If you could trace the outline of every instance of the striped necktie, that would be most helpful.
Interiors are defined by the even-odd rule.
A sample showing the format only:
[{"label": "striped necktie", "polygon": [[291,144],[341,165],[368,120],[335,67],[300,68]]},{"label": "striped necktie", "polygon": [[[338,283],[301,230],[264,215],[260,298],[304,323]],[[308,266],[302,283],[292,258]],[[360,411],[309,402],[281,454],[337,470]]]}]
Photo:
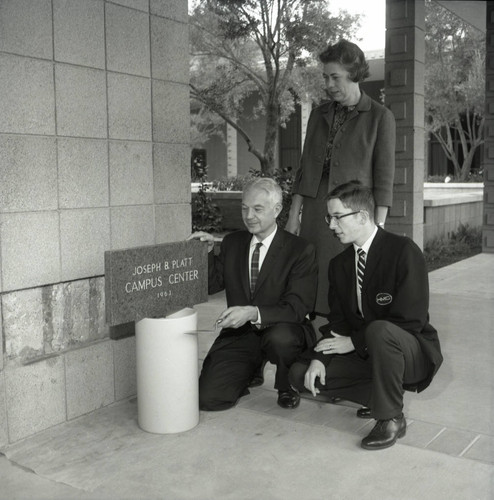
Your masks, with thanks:
[{"label": "striped necktie", "polygon": [[253,295],[259,273],[259,264],[260,248],[262,245],[262,243],[257,243],[252,255],[251,264],[251,276],[250,285],[251,295]]},{"label": "striped necktie", "polygon": [[358,255],[357,272],[357,279],[359,290],[359,292],[361,292],[363,281],[365,270],[366,257],[366,253],[363,249],[359,248],[357,251]]}]

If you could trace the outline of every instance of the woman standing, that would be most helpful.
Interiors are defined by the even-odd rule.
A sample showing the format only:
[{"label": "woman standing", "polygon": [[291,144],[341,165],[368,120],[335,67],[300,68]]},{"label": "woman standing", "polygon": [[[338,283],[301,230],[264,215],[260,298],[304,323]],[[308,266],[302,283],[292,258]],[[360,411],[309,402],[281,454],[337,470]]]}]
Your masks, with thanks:
[{"label": "woman standing", "polygon": [[342,40],[329,46],[318,56],[323,65],[323,75],[327,93],[332,100],[314,108],[309,118],[300,166],[296,174],[293,189],[292,203],[286,229],[303,237],[315,245],[318,253],[319,275],[315,313],[321,315],[328,314],[328,261],[343,250],[344,246],[328,232],[325,217],[327,213],[326,196],[336,186],[355,179],[372,188],[376,203],[375,220],[378,225],[383,226],[391,203],[395,165],[395,147],[396,133],[394,116],[389,110],[366,95],[359,87],[359,83],[369,76],[369,68],[362,51],[356,44]]}]

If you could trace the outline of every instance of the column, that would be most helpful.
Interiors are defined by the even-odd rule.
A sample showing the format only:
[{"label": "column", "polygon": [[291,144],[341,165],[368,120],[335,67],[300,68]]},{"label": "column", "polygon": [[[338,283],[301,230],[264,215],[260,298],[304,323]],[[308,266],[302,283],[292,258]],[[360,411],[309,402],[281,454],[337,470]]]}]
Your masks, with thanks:
[{"label": "column", "polygon": [[484,180],[484,207],[483,230],[483,252],[494,253],[494,1],[488,1],[486,13],[486,67],[485,122],[484,135],[485,139],[483,160]]},{"label": "column", "polygon": [[421,247],[423,246],[423,191],[425,155],[424,103],[425,19],[425,9],[424,0],[386,0],[385,92],[385,103],[395,115],[397,128],[396,168],[393,205],[386,225],[388,229],[396,233],[405,234],[410,237]]}]

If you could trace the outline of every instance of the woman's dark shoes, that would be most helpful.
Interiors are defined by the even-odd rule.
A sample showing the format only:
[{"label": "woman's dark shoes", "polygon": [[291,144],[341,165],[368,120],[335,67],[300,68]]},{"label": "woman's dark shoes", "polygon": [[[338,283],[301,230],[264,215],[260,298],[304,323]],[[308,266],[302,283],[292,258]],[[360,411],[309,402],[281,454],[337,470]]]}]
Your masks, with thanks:
[{"label": "woman's dark shoes", "polygon": [[263,377],[264,368],[267,362],[268,361],[264,360],[254,374],[250,382],[248,387],[252,388],[255,387],[263,385],[264,381],[264,375]]},{"label": "woman's dark shoes", "polygon": [[358,409],[356,414],[358,418],[367,419],[368,419],[372,418],[371,413],[371,409],[367,407],[364,406],[359,409]]},{"label": "woman's dark shoes", "polygon": [[277,402],[280,407],[287,409],[294,409],[298,407],[300,402],[300,397],[298,393],[292,389],[284,391],[278,391],[278,400]]},{"label": "woman's dark shoes", "polygon": [[257,373],[256,372],[249,383],[249,387],[251,388],[256,387],[263,385],[264,381],[264,378],[262,373]]},{"label": "woman's dark shoes", "polygon": [[391,419],[383,420],[378,420],[376,424],[367,437],[364,438],[361,443],[362,448],[370,450],[377,450],[386,448],[394,445],[397,439],[406,435],[406,421],[404,416],[402,413],[401,415]]}]

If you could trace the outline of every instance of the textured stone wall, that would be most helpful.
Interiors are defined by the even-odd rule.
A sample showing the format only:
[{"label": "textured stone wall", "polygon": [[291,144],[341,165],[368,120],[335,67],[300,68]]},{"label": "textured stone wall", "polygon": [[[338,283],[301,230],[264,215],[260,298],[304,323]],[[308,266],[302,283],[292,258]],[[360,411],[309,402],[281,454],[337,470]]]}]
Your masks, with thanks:
[{"label": "textured stone wall", "polygon": [[4,0],[0,1],[0,245],[0,446],[136,393],[134,337],[111,341],[104,316],[104,251],[181,240],[190,233],[190,173],[187,0]]},{"label": "textured stone wall", "polygon": [[5,358],[10,362],[18,364],[26,364],[108,337],[108,328],[105,321],[104,286],[104,278],[85,279],[7,293],[2,296],[2,307],[4,319],[3,329],[5,336]]}]

